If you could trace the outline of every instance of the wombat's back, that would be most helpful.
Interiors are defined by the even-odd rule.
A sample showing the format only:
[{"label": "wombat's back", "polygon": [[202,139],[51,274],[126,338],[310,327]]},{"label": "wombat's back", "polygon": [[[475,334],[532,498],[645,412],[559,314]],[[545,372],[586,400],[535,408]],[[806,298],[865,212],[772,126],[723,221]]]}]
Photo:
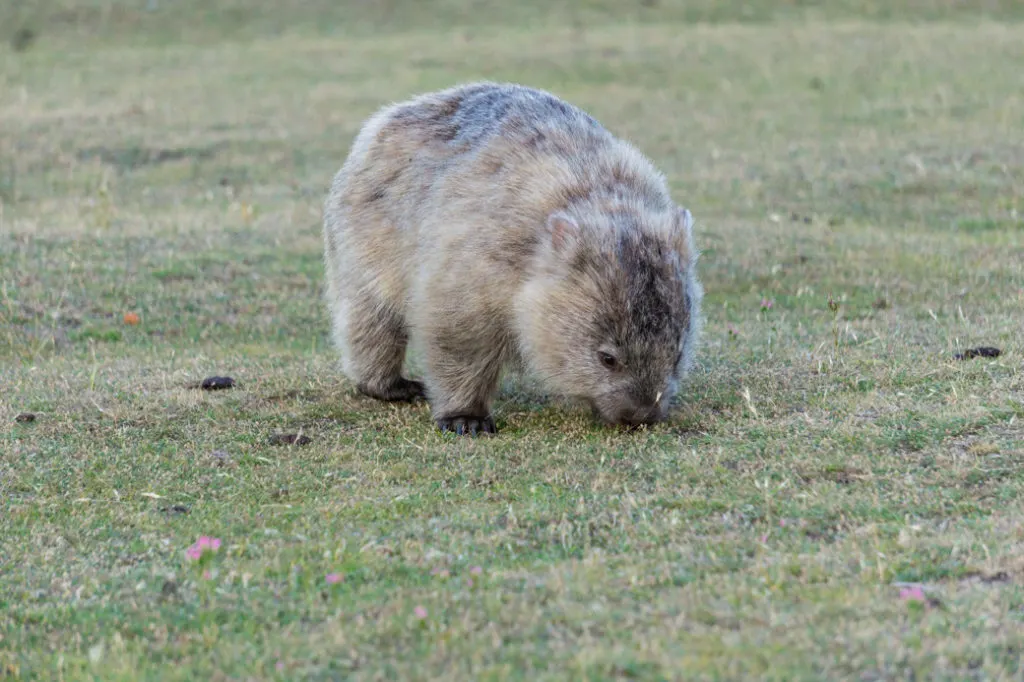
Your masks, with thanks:
[{"label": "wombat's back", "polygon": [[608,187],[610,181],[627,183],[631,191],[662,207],[671,203],[660,173],[634,148],[613,136],[589,114],[547,92],[515,84],[483,82],[459,86],[419,96],[381,109],[364,124],[341,171],[337,175],[329,204],[343,204],[347,209],[378,211],[397,227],[414,229],[423,223],[424,214],[454,203],[478,204],[491,211],[529,211],[531,219],[545,216],[565,199]]}]

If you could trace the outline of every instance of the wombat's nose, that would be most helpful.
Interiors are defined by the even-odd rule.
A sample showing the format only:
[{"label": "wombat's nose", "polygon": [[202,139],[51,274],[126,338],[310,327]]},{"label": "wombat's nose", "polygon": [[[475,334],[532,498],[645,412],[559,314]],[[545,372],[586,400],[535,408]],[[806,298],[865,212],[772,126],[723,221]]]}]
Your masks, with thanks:
[{"label": "wombat's nose", "polygon": [[644,405],[625,409],[619,418],[623,423],[631,425],[650,424],[657,422],[661,419],[661,412],[658,404],[652,405]]}]

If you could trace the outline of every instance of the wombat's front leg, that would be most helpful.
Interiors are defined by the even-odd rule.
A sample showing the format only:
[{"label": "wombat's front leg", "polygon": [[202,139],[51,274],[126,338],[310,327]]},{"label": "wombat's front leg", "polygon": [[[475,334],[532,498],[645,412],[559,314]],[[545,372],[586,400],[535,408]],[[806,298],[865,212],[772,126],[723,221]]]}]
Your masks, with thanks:
[{"label": "wombat's front leg", "polygon": [[491,351],[476,352],[446,347],[443,341],[437,340],[428,344],[426,360],[428,377],[426,387],[434,421],[442,432],[450,431],[460,435],[496,434],[497,430],[490,412],[491,397],[496,388],[501,367],[500,356]]},{"label": "wombat's front leg", "polygon": [[455,416],[435,420],[439,429],[443,432],[453,432],[459,435],[470,435],[475,436],[482,433],[493,434],[497,433],[492,417],[488,416],[484,418],[463,416]]}]

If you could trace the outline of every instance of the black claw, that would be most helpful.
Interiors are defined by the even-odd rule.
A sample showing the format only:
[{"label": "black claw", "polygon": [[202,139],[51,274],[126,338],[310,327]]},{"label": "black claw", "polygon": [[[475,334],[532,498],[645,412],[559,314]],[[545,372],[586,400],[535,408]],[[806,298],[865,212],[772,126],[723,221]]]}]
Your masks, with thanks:
[{"label": "black claw", "polygon": [[464,435],[477,436],[481,434],[496,434],[497,431],[492,418],[488,416],[455,415],[448,417],[443,417],[436,420],[437,426],[441,432],[452,432],[460,436]]}]

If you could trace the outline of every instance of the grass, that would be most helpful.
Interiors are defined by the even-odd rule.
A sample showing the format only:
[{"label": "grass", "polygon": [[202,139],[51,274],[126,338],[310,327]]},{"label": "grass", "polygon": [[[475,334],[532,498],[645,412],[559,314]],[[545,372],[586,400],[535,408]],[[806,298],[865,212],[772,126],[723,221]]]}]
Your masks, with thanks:
[{"label": "grass", "polygon": [[[155,19],[138,4],[61,0],[0,8],[0,26],[33,29],[0,49],[0,606],[0,676],[16,679],[1019,679],[1024,645],[1024,443],[1024,168],[1023,27],[1020,3],[684,3],[668,0],[626,8],[599,0],[548,9],[483,2],[458,25],[445,24],[460,4],[353,4],[346,14],[317,1],[274,11],[275,3],[226,3],[196,19],[194,2],[159,3]],[[510,380],[497,406],[498,439],[461,441],[434,432],[425,406],[386,406],[359,397],[337,372],[323,308],[319,206],[361,120],[386,101],[475,78],[512,79],[552,90],[582,106],[653,157],[696,218],[708,319],[698,367],[669,423],[630,435],[602,429],[586,414]],[[222,539],[220,550],[197,567],[184,552],[202,534]],[[189,386],[214,373],[236,378],[234,389],[207,393]],[[1000,357],[956,361],[953,353],[978,345],[1000,347]],[[269,444],[278,433],[303,433],[305,446]]]}]

